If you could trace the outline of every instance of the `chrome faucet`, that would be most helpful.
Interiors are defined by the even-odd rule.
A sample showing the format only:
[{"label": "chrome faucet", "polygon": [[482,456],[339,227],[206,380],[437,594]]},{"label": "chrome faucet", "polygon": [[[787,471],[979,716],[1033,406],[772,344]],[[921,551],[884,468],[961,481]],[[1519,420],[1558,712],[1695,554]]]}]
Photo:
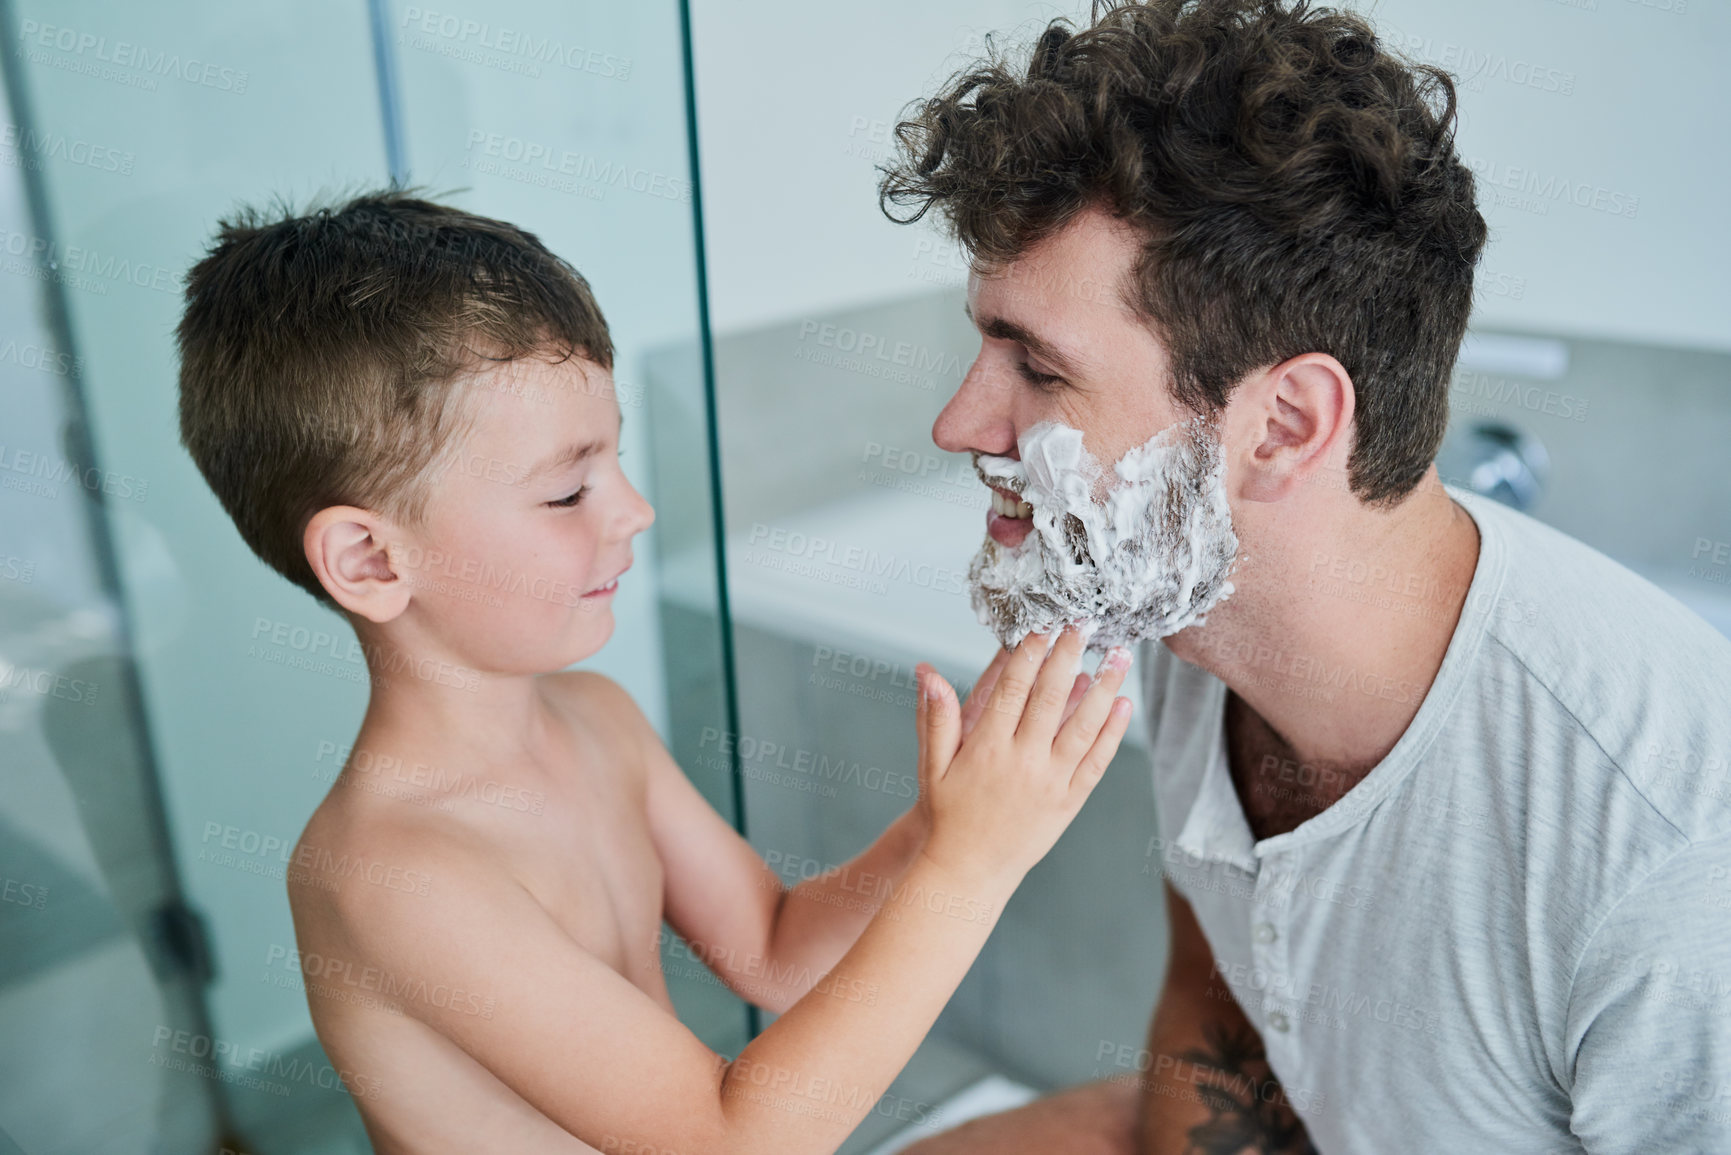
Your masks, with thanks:
[{"label": "chrome faucet", "polygon": [[1502,422],[1480,422],[1449,437],[1439,451],[1436,461],[1440,479],[1525,511],[1538,499],[1549,476],[1550,462],[1548,452],[1537,438]]}]

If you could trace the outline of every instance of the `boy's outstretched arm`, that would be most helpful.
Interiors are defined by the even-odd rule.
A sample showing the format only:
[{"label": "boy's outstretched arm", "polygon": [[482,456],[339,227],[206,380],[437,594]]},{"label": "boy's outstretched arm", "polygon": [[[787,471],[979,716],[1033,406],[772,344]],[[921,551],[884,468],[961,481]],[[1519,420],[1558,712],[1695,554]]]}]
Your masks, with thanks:
[{"label": "boy's outstretched arm", "polygon": [[[903,876],[925,844],[931,824],[925,798],[920,798],[859,855],[790,888],[707,802],[674,763],[648,724],[637,715],[648,773],[648,807],[652,836],[665,870],[665,917],[691,948],[737,995],[778,1014],[807,992],[851,947],[885,900],[901,891]],[[1001,649],[977,682],[960,715],[963,738],[972,730],[1010,653]],[[1088,682],[1078,677],[1069,705],[1073,710]]]},{"label": "boy's outstretched arm", "polygon": [[[428,873],[432,884],[424,896],[370,886],[346,888],[335,898],[356,967],[375,967],[404,1010],[443,1035],[563,1129],[602,1151],[655,1149],[689,1155],[827,1155],[864,1119],[912,1053],[978,953],[995,916],[1028,869],[1049,850],[1103,774],[1128,722],[1128,703],[1113,700],[1124,670],[1110,667],[1060,728],[1080,640],[1066,635],[1042,664],[1040,638],[1032,639],[1007,663],[995,701],[963,747],[958,703],[941,679],[928,678],[939,696],[921,708],[921,786],[929,792],[933,834],[904,875],[903,893],[887,903],[832,971],[829,983],[801,999],[729,1063],[712,1053],[654,1000],[570,939],[503,864],[479,845],[396,843],[387,848],[396,866]],[[844,993],[865,989],[882,992],[871,1006]]]}]

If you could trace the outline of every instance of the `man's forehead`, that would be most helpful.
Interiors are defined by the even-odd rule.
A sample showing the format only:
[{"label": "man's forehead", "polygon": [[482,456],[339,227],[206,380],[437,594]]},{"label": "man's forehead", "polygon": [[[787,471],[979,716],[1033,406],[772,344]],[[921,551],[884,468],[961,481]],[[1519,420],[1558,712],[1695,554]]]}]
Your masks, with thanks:
[{"label": "man's forehead", "polygon": [[[1130,306],[1121,289],[1122,277],[1099,277],[1086,268],[1059,277],[1021,276],[1013,269],[970,274],[963,311],[984,335],[1009,337],[1031,346],[1036,343],[1064,347],[1075,343],[1064,335],[1081,330],[1099,330],[1125,324],[1142,326],[1140,315]],[[1039,338],[1038,342],[1023,340],[1023,333]]]},{"label": "man's forehead", "polygon": [[1115,319],[1135,319],[1131,261],[1088,259],[1103,254],[1085,253],[1062,253],[1055,259],[1034,253],[1011,262],[984,265],[977,263],[971,268],[965,293],[970,316],[984,311],[1022,321],[1035,317],[1063,316],[1079,319],[1092,314],[1109,314]]}]

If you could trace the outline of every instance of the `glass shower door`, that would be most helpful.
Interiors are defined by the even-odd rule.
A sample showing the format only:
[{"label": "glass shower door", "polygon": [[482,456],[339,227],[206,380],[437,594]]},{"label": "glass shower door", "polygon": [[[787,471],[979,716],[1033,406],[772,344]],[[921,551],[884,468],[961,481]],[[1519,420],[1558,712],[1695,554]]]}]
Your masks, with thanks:
[{"label": "glass shower door", "polygon": [[[617,347],[625,469],[660,515],[615,603],[615,638],[590,662],[633,693],[704,794],[729,818],[736,812],[731,759],[704,757],[705,736],[733,728],[718,568],[681,5],[668,2],[573,6],[538,0],[416,6],[385,0],[270,0],[264,3],[0,0],[10,117],[0,154],[0,656],[0,1066],[0,1141],[28,1152],[365,1152],[359,1119],[311,1031],[282,877],[289,847],[340,768],[366,703],[365,668],[346,660],[348,625],[254,560],[178,443],[173,337],[184,274],[225,214],[280,197],[297,207],[397,180],[464,208],[520,223],[586,274],[605,309]],[[667,935],[664,956],[676,1007],[707,1044],[736,1054],[751,1028],[744,1007]]]}]

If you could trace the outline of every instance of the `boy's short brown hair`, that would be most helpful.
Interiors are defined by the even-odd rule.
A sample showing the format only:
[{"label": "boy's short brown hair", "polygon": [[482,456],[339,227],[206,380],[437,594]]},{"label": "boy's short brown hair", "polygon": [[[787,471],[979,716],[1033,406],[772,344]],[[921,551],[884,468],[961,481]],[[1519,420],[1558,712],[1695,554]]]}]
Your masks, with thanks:
[{"label": "boy's short brown hair", "polygon": [[335,505],[358,505],[412,526],[423,516],[433,471],[474,415],[454,382],[486,363],[536,354],[565,359],[575,354],[611,370],[614,348],[603,316],[585,279],[532,235],[514,226],[389,189],[299,215],[244,209],[220,223],[215,244],[189,273],[184,315],[178,327],[181,440],[247,543],[265,563],[333,609],[338,608],[312,573],[301,544],[305,525],[318,510]]},{"label": "boy's short brown hair", "polygon": [[897,127],[899,150],[879,186],[885,211],[905,222],[936,208],[983,269],[1012,261],[1090,206],[1100,205],[1141,232],[1144,247],[1125,297],[1170,349],[1175,399],[1202,412],[1225,406],[1232,387],[1255,369],[1313,350],[1336,356],[1356,384],[1355,438],[1347,469],[1352,490],[1365,502],[1391,505],[1415,489],[1435,455],[1448,419],[1448,382],[1472,307],[1473,272],[1487,235],[1470,172],[1454,150],[1455,90],[1448,74],[1393,52],[1360,16],[1295,0],[1096,0],[1090,25],[1077,31],[1060,19],[1045,28],[1024,64],[996,54],[955,76]]}]

